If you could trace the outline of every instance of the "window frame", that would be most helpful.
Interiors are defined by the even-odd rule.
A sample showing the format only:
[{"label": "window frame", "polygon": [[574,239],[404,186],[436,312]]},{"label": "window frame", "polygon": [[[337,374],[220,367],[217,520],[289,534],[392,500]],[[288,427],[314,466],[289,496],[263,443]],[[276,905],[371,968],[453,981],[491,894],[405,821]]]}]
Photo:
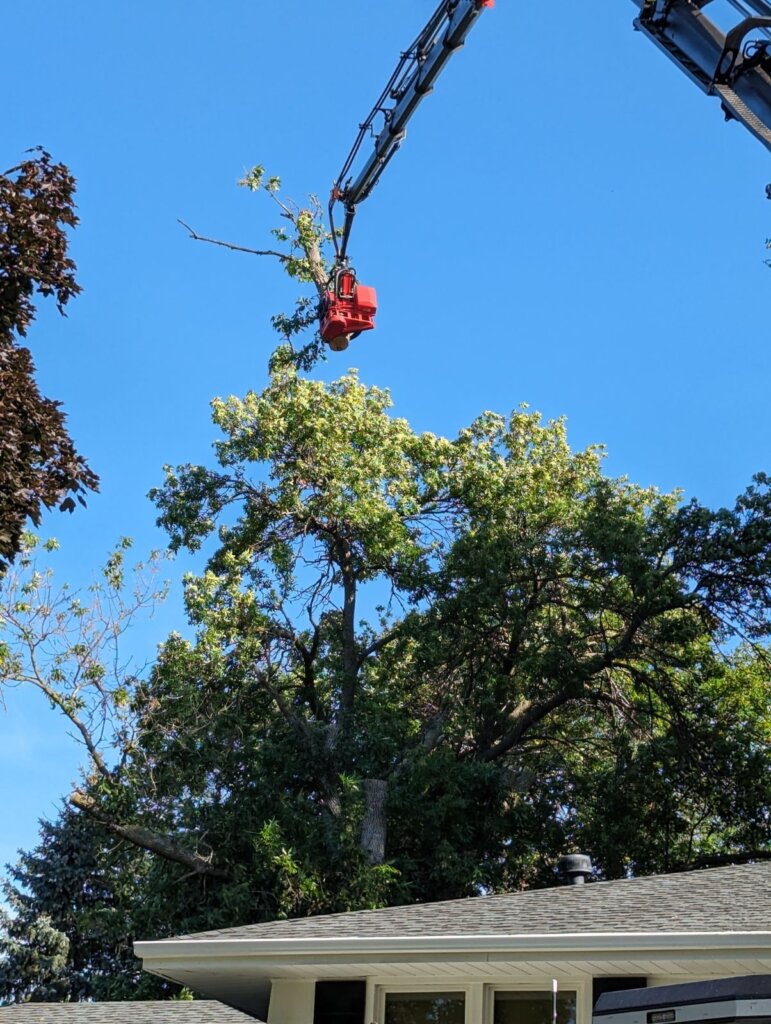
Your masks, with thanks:
[{"label": "window frame", "polygon": [[446,977],[431,983],[407,983],[379,984],[375,986],[374,1011],[374,1023],[385,1024],[386,996],[393,993],[406,994],[413,993],[417,995],[436,992],[441,993],[463,993],[465,1004],[464,1020],[466,1024],[473,1024],[469,1016],[471,1007],[472,997],[471,990],[474,984],[467,981],[449,982]]},{"label": "window frame", "polygon": [[[551,994],[551,979],[528,982],[490,982],[461,976],[456,981],[444,975],[424,982],[393,981],[382,979],[372,979],[372,1001],[368,1003],[365,1024],[384,1024],[386,996],[390,993],[398,993],[463,992],[465,1000],[465,1024],[493,1024],[495,992],[507,991],[520,992],[546,992]],[[575,978],[564,982],[559,980],[559,992],[572,992],[576,997],[576,1024],[591,1024],[591,1006],[587,1018],[587,997],[591,1003],[591,978]],[[369,1005],[373,1011],[369,1015]]]},{"label": "window frame", "polygon": [[[551,983],[547,988],[542,981],[537,983],[513,983],[509,984],[485,983],[485,991],[483,1001],[483,1024],[494,1024],[494,1010],[495,994],[499,992],[543,992],[551,996],[552,992]],[[558,995],[564,992],[572,992],[575,997],[575,1014],[576,1024],[583,1024],[582,999],[586,986],[586,982],[575,982],[558,983]]]}]

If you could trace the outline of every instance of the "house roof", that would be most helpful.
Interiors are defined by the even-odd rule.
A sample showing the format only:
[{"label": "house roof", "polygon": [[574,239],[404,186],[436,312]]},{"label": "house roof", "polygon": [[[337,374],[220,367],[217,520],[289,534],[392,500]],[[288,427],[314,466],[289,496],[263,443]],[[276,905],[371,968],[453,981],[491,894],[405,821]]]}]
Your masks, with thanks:
[{"label": "house roof", "polygon": [[458,900],[304,918],[209,931],[151,943],[159,954],[165,943],[246,940],[382,939],[417,937],[484,936],[605,935],[638,933],[705,933],[768,932],[771,920],[771,861],[670,874],[479,897]]},{"label": "house roof", "polygon": [[0,1023],[5,1024],[256,1024],[254,1018],[215,1001],[171,1001],[69,1003],[28,1003],[0,1008]]},{"label": "house roof", "polygon": [[604,974],[685,978],[771,972],[771,862],[617,881],[299,919],[213,931],[152,942],[137,942],[133,948],[147,971],[258,1015],[264,1015],[265,996],[276,980],[305,981],[374,977],[400,984],[429,983],[447,975],[485,982],[548,984],[554,977],[568,983]]}]

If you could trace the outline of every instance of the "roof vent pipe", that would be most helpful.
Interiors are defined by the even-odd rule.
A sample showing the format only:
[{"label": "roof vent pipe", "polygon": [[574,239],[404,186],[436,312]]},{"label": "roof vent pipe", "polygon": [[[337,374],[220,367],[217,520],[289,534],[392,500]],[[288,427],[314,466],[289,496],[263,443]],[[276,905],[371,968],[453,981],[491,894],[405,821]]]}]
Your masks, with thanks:
[{"label": "roof vent pipe", "polygon": [[593,869],[591,858],[586,855],[575,854],[563,856],[558,863],[558,869],[561,875],[567,880],[567,884],[572,885],[582,885],[592,877]]}]

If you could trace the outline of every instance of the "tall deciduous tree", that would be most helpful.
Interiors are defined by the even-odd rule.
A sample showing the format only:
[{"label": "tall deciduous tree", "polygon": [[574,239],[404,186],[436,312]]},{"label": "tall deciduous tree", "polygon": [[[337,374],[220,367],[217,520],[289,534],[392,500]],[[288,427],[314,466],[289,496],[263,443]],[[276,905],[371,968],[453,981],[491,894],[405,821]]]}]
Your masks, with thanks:
[{"label": "tall deciduous tree", "polygon": [[74,178],[63,164],[53,163],[48,152],[41,151],[0,176],[0,396],[0,574],[19,550],[26,522],[39,523],[44,507],[73,511],[76,500],[84,504],[84,493],[98,488],[98,479],[78,453],[68,432],[60,403],[42,396],[35,381],[33,360],[28,349],[20,344],[34,318],[36,296],[53,296],[61,313],[80,289],[75,277],[75,265],[68,254],[67,229],[76,226]]},{"label": "tall deciduous tree", "polygon": [[[334,820],[352,783],[361,800],[361,850],[375,866],[388,856],[388,821],[400,822],[405,807],[430,815],[413,790],[462,775],[482,823],[483,808],[517,792],[537,750],[551,758],[565,744],[580,748],[612,733],[615,723],[651,736],[661,721],[685,733],[701,680],[713,677],[722,645],[741,633],[756,639],[766,634],[771,603],[771,497],[761,476],[730,510],[716,511],[603,475],[599,451],[571,452],[562,421],[545,424],[527,411],[507,419],[486,413],[453,441],[414,431],[388,414],[389,396],[348,376],[328,386],[281,368],[264,393],[215,404],[215,420],[226,436],[217,446],[218,468],[188,467],[168,471],[166,484],[155,496],[174,547],[196,548],[219,528],[206,573],[188,581],[188,610],[200,631],[198,645],[166,649],[156,680],[182,656],[188,678],[196,679],[195,661],[222,657],[221,670],[253,690],[266,741],[278,725],[291,742],[293,771],[306,776],[308,807],[319,821]],[[451,875],[446,864],[432,868],[427,841],[424,885],[433,893]],[[174,751],[163,743],[164,725],[157,718],[153,730],[159,768]]]},{"label": "tall deciduous tree", "polygon": [[[103,839],[105,886],[113,848],[128,858],[132,883],[118,894],[138,935],[159,935],[277,917],[456,896],[550,881],[556,856],[577,845],[591,849],[606,876],[681,866],[701,856],[761,854],[769,843],[769,680],[765,642],[771,625],[771,495],[766,477],[759,475],[731,508],[716,510],[604,474],[601,449],[570,450],[563,420],[546,423],[525,409],[506,417],[485,413],[452,439],[415,431],[391,413],[388,392],[362,384],[353,372],[328,385],[301,375],[318,355],[318,339],[294,349],[294,337],[311,320],[307,298],[292,316],[275,320],[285,341],[273,357],[266,389],[214,403],[216,465],[171,467],[153,496],[173,550],[206,551],[206,568],[186,580],[185,598],[192,636],[170,635],[148,677],[114,686],[83,685],[69,702],[82,648],[66,647],[75,658],[42,675],[59,709],[86,728],[92,770],[70,800],[88,819],[71,817],[18,869],[11,895],[26,883],[34,895],[18,934],[7,928],[8,969],[34,995],[40,970],[25,960],[33,905],[69,943],[68,964],[89,961],[76,929],[31,877],[42,862],[55,872],[60,854],[78,826]],[[278,256],[296,276],[315,285],[325,235],[314,214],[284,206],[295,233]],[[121,749],[104,758],[89,726],[106,701],[120,722]],[[76,972],[56,962],[59,982],[75,991]],[[86,881],[76,903],[88,919]]]}]

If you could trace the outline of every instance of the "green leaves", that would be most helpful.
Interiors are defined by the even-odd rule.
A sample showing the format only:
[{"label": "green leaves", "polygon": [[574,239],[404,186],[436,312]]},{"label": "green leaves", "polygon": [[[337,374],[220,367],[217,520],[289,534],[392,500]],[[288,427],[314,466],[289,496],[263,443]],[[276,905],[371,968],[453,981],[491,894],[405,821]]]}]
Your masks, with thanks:
[{"label": "green leaves", "polygon": [[[261,774],[288,796],[295,818],[282,824],[282,843],[298,872],[339,853],[354,824],[372,819],[363,795],[370,779],[386,786],[392,895],[406,880],[429,897],[467,892],[500,878],[544,877],[545,861],[532,853],[541,829],[555,853],[575,824],[602,819],[602,802],[582,804],[571,780],[599,778],[624,742],[638,751],[622,771],[637,780],[636,764],[672,764],[698,723],[689,710],[713,675],[719,646],[749,608],[763,627],[771,545],[764,477],[729,511],[679,505],[679,497],[603,475],[601,446],[572,452],[563,419],[546,423],[523,407],[508,418],[486,412],[453,440],[415,432],[392,413],[389,393],[362,384],[353,372],[330,383],[303,379],[290,361],[275,365],[265,391],[213,402],[213,419],[224,436],[215,446],[218,468],[182,467],[155,496],[174,545],[197,546],[207,536],[216,544],[205,573],[187,581],[188,607],[209,672],[218,656],[222,679],[254,700],[252,752]],[[456,837],[442,854],[443,880],[418,836],[431,807],[436,832]],[[684,773],[677,820],[668,835],[684,835],[692,814],[695,775]],[[331,844],[297,860],[320,816]],[[482,821],[468,857],[452,845],[467,836],[469,814]],[[607,849],[608,870],[622,870],[619,848]],[[275,768],[285,758],[295,769],[291,780]]]},{"label": "green leaves", "polygon": [[252,169],[245,173],[243,177],[238,181],[239,186],[247,188],[249,191],[256,192],[262,187],[265,170],[262,165],[255,165]]},{"label": "green leaves", "polygon": [[[767,651],[745,646],[726,656],[725,641],[749,625],[760,634],[768,627],[769,516],[766,479],[759,476],[733,509],[715,511],[603,474],[601,448],[572,451],[563,420],[548,422],[522,408],[507,418],[486,412],[453,439],[415,432],[392,412],[389,392],[364,385],[353,372],[329,383],[303,379],[290,359],[274,367],[265,390],[213,402],[213,419],[221,433],[214,465],[171,468],[154,496],[173,548],[207,549],[208,563],[184,582],[192,638],[170,635],[147,679],[108,677],[106,659],[92,657],[93,606],[67,593],[64,620],[77,630],[43,679],[58,710],[88,726],[108,706],[118,742],[110,763],[96,761],[77,803],[108,828],[91,834],[94,863],[72,869],[85,882],[74,891],[67,838],[83,821],[65,813],[61,834],[24,865],[13,888],[21,946],[8,929],[5,950],[13,976],[0,991],[114,993],[126,959],[122,919],[144,934],[162,935],[259,920],[448,897],[551,881],[554,862],[566,848],[588,848],[606,876],[670,869],[704,857],[767,847],[771,736]],[[28,552],[16,593],[18,638],[33,644],[55,603],[47,574]],[[45,913],[71,947],[63,967],[24,963],[34,919]],[[99,585],[103,598],[124,584],[126,542],[120,542]],[[77,896],[64,904],[40,879],[62,875]],[[7,678],[26,664],[11,648],[0,661]],[[105,915],[92,929],[94,878]],[[91,933],[101,936],[101,951],[86,947]]]},{"label": "green leaves", "polygon": [[[38,637],[62,641],[44,676],[27,675],[90,741],[92,772],[71,800],[106,831],[88,833],[94,860],[74,873],[85,880],[70,908],[43,884],[45,862],[73,888],[68,857],[83,820],[68,813],[19,872],[13,892],[25,932],[40,913],[72,944],[61,991],[83,992],[70,968],[94,913],[91,872],[102,887],[100,899],[146,934],[180,933],[238,923],[549,883],[557,857],[568,848],[590,849],[606,876],[653,870],[769,845],[769,677],[764,639],[771,623],[771,501],[767,477],[759,475],[731,509],[714,509],[604,474],[602,448],[571,449],[564,419],[546,421],[523,406],[507,417],[487,411],[452,438],[417,432],[393,413],[389,392],[363,384],[353,370],[331,383],[303,377],[323,351],[318,335],[295,347],[315,326],[317,297],[326,289],[325,234],[317,201],[304,210],[278,197],[279,182],[257,166],[244,179],[245,188],[268,190],[288,225],[273,233],[287,250],[276,254],[291,277],[317,289],[273,321],[281,338],[265,389],[212,402],[218,435],[212,465],[165,467],[165,482],[151,493],[173,550],[205,551],[206,562],[184,579],[190,636],[169,635],[147,678],[115,677],[98,644],[100,603],[125,593],[127,541],[114,551],[91,599],[66,593],[57,605],[46,571],[36,571],[31,551],[22,555],[24,576],[2,614],[17,632],[0,656],[3,679],[26,671]],[[83,956],[94,979],[122,960],[125,943],[115,915],[105,933],[106,961],[90,949]],[[109,761],[92,740],[99,715],[115,732]],[[44,967],[35,967],[24,991],[48,991]],[[24,953],[13,946],[8,963],[22,963]]]},{"label": "green leaves", "polygon": [[253,192],[259,191],[263,186],[268,192],[275,193],[281,189],[281,179],[276,176],[271,176],[265,182],[265,168],[261,165],[255,165],[252,169],[245,173],[243,177],[238,181],[239,186],[244,187]]}]

